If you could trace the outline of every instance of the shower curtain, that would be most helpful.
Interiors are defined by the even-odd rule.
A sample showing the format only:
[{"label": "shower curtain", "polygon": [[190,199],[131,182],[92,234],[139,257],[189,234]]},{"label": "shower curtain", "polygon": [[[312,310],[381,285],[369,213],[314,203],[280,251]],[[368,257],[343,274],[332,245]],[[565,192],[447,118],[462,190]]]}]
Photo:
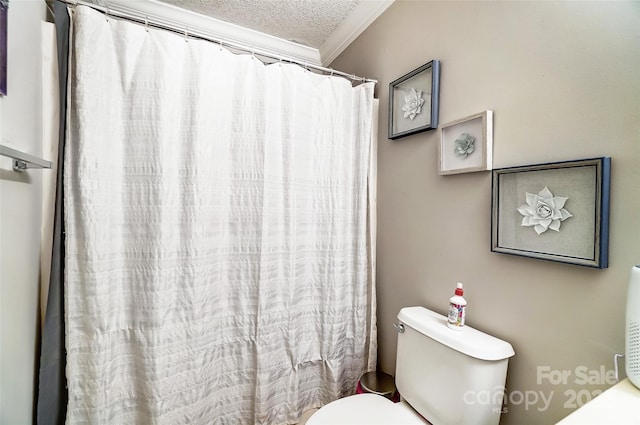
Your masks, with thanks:
[{"label": "shower curtain", "polygon": [[265,64],[250,55],[237,55],[212,43],[115,19],[78,5],[73,19],[68,132],[64,167],[66,244],[65,303],[69,423],[152,424],[211,424],[296,423],[303,411],[354,392],[359,375],[376,367],[375,301],[368,249],[368,188],[372,132],[373,83],[353,87],[347,79],[318,75],[293,64]]}]

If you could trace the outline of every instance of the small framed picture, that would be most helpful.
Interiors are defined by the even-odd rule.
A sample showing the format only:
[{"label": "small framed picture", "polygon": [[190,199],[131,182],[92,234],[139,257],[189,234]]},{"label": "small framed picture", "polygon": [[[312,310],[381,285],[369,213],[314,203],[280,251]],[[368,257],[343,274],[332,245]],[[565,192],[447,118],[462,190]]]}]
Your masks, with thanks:
[{"label": "small framed picture", "polygon": [[440,61],[433,60],[390,83],[389,104],[389,116],[388,139],[394,139],[429,130],[436,129],[438,125],[439,93]]},{"label": "small framed picture", "polygon": [[597,158],[505,168],[493,170],[492,183],[492,251],[597,268],[608,268],[608,261],[610,157]]},{"label": "small framed picture", "polygon": [[438,151],[438,169],[440,175],[444,175],[491,170],[492,164],[493,120],[493,111],[489,110],[483,112],[445,124],[441,129],[441,138]]}]

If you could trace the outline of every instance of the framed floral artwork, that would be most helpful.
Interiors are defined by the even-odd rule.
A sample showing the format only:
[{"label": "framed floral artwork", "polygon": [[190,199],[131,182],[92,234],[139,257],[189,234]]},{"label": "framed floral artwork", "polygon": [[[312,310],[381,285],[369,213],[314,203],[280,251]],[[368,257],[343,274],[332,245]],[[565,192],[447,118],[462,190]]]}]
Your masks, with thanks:
[{"label": "framed floral artwork", "polygon": [[496,169],[492,176],[492,251],[597,268],[608,268],[609,206],[609,197],[611,157],[596,158]]},{"label": "framed floral artwork", "polygon": [[390,83],[389,94],[389,116],[388,139],[395,139],[421,132],[438,128],[439,92],[440,64],[439,60],[433,60]]},{"label": "framed floral artwork", "polygon": [[444,175],[491,170],[492,166],[493,120],[493,111],[489,110],[483,112],[445,124],[441,130],[441,138],[438,151],[438,171],[440,175]]}]

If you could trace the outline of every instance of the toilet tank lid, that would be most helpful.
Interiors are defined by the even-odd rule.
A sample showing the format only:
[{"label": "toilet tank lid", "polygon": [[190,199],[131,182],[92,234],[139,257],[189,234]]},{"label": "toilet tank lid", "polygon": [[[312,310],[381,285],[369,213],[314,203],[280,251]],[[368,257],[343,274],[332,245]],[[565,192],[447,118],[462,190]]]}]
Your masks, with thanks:
[{"label": "toilet tank lid", "polygon": [[465,326],[460,330],[450,329],[447,325],[447,318],[423,307],[405,307],[398,313],[398,318],[402,323],[431,338],[455,350],[472,357],[483,360],[492,361],[501,360],[513,356],[515,353],[510,343],[475,329],[469,326]]}]

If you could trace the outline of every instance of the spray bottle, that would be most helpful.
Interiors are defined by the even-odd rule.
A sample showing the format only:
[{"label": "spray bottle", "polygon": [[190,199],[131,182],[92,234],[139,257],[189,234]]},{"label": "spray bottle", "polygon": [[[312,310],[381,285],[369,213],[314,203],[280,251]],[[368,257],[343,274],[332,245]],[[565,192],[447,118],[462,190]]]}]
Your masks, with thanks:
[{"label": "spray bottle", "polygon": [[455,295],[450,298],[449,302],[448,327],[457,330],[462,330],[465,323],[466,307],[467,302],[463,297],[463,283],[457,283],[457,287],[455,291]]}]

